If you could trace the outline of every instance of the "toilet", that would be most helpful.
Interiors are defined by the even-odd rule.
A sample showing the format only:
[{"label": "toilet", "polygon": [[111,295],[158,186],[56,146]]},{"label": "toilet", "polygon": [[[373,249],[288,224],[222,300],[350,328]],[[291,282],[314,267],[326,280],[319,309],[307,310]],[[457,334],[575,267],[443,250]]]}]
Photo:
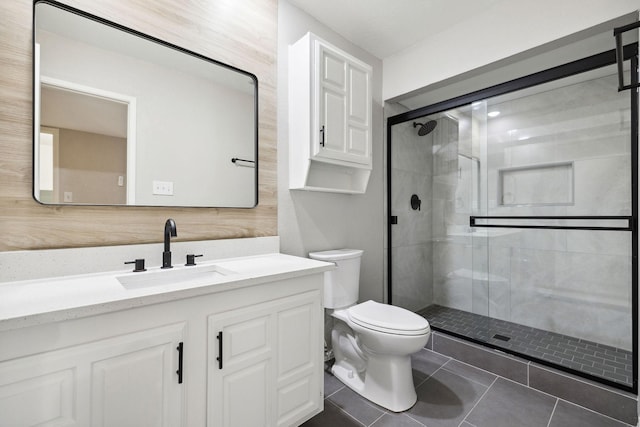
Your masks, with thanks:
[{"label": "toilet", "polygon": [[413,382],[410,355],[420,350],[426,345],[431,332],[429,324],[424,318],[403,308],[371,301],[371,300],[358,304],[360,264],[363,251],[355,249],[341,249],[309,253],[309,258],[336,263],[337,269],[325,273],[324,284],[324,303],[334,320],[334,325],[331,336],[335,362],[331,371],[340,381],[365,398],[394,412],[399,412],[409,409],[415,404],[417,397]]}]

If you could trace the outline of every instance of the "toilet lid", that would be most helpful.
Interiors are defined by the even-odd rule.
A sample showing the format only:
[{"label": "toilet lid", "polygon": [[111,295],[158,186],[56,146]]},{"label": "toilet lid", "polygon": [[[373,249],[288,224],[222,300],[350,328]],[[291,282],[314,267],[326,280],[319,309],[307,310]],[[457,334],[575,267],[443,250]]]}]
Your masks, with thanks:
[{"label": "toilet lid", "polygon": [[336,250],[331,250],[314,252],[310,252],[309,257],[313,259],[325,261],[337,261],[355,258],[361,257],[363,253],[363,250],[355,249],[338,249]]},{"label": "toilet lid", "polygon": [[401,335],[421,335],[430,332],[429,323],[423,317],[418,315],[403,308],[379,303],[370,300],[352,307],[347,310],[350,320],[363,327],[383,332]]}]

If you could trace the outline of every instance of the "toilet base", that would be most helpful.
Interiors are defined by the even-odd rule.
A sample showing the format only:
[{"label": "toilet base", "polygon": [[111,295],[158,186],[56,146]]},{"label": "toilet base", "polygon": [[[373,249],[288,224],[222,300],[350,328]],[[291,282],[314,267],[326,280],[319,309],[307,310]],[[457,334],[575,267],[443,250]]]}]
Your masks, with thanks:
[{"label": "toilet base", "polygon": [[409,356],[392,356],[367,354],[368,358],[366,370],[359,373],[345,360],[337,360],[331,370],[334,376],[354,391],[372,402],[394,412],[401,412],[409,409],[416,403],[417,399],[412,375],[411,360]]}]

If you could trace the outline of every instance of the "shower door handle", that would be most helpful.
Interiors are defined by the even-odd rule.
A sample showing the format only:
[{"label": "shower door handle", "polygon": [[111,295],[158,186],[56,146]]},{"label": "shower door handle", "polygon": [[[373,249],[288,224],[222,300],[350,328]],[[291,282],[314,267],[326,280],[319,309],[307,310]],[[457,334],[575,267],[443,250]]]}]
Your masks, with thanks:
[{"label": "shower door handle", "polygon": [[[611,231],[633,231],[633,216],[469,216],[469,227],[494,228],[546,229],[565,230],[585,230],[596,231],[600,230]],[[545,225],[545,221],[556,221],[551,223]],[[580,221],[588,221],[585,223],[580,224]],[[565,221],[564,225],[559,221]],[[532,223],[536,221],[539,223]]]},{"label": "shower door handle", "polygon": [[320,146],[323,147],[325,146],[325,127],[326,126],[322,125],[320,131]]}]

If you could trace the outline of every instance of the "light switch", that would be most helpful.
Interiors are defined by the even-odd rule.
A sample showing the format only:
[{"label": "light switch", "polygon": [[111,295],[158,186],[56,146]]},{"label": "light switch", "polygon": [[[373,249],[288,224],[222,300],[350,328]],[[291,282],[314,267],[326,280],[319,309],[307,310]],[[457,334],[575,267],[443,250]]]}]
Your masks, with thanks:
[{"label": "light switch", "polygon": [[121,188],[124,184],[124,177],[122,176],[118,176],[118,186],[121,186]]},{"label": "light switch", "polygon": [[172,196],[173,194],[173,182],[163,181],[153,181],[153,194],[156,195],[165,195]]}]

